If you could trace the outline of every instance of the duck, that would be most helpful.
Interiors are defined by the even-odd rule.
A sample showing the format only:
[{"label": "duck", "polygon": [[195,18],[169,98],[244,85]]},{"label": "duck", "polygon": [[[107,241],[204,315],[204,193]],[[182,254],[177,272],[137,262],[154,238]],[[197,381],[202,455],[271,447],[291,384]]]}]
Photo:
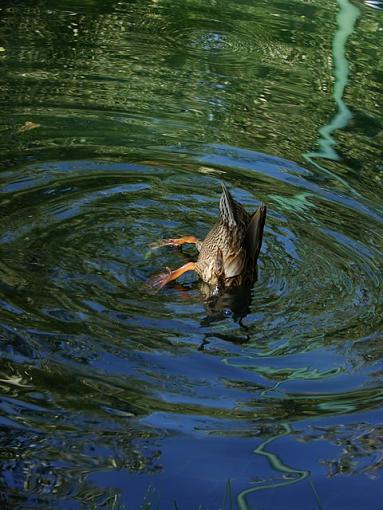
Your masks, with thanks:
[{"label": "duck", "polygon": [[222,183],[222,193],[219,204],[219,214],[218,219],[203,241],[192,235],[188,235],[175,239],[166,239],[159,246],[169,246],[180,247],[185,244],[194,244],[199,252],[197,262],[189,262],[174,270],[167,268],[167,272],[156,275],[150,279],[149,284],[153,289],[159,290],[172,281],[176,280],[188,271],[194,271],[202,281],[218,290],[227,287],[234,287],[253,284],[256,276],[256,267],[262,244],[267,208],[263,201],[254,213],[250,213],[238,202],[233,198],[226,185]]}]

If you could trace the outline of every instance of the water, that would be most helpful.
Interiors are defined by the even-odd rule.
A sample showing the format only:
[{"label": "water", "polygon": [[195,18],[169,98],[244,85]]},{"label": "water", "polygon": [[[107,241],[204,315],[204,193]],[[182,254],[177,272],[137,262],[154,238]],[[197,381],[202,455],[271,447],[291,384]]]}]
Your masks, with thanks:
[{"label": "water", "polygon": [[[164,508],[206,508],[273,509],[378,509],[382,499],[383,370],[382,315],[383,184],[382,3],[338,1],[154,1],[2,1],[0,15],[0,305],[0,508],[141,508],[145,501]],[[203,238],[217,217],[221,181],[251,211],[263,200],[268,206],[268,218],[255,288],[221,296],[217,303],[206,302],[206,291],[191,273],[154,295],[144,283],[167,266],[176,268],[197,255],[192,247],[183,251],[150,248],[161,239],[190,233]]]}]

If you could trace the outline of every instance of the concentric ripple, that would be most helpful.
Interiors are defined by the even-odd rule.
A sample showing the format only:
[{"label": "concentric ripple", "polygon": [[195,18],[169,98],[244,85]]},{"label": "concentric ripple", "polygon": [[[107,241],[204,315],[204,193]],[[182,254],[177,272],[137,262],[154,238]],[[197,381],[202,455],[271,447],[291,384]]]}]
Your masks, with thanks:
[{"label": "concentric ripple", "polygon": [[[336,346],[338,341],[355,342],[375,333],[380,320],[376,312],[380,302],[381,258],[377,245],[383,240],[375,234],[373,243],[368,242],[381,220],[345,206],[341,197],[331,196],[324,187],[319,193],[306,170],[293,164],[255,153],[236,151],[237,168],[233,167],[233,147],[207,147],[219,162],[218,168],[211,167],[211,177],[199,171],[207,156],[194,154],[194,170],[141,164],[95,162],[49,163],[21,168],[11,179],[5,174],[6,184],[2,190],[2,215],[7,218],[1,233],[3,275],[2,280],[9,326],[16,320],[24,330],[44,336],[64,331],[76,335],[95,336],[94,343],[113,340],[109,348],[120,342],[141,346],[139,350],[172,348],[176,349],[215,348],[215,338],[233,341],[220,345],[219,352],[236,367],[236,358],[244,356],[234,345],[246,341],[249,349],[246,356],[255,359],[248,367],[263,377],[266,373],[256,358],[273,356],[266,378],[280,377],[278,356],[299,356],[327,348],[327,341]],[[192,274],[182,277],[180,286],[170,286],[158,294],[151,294],[145,286],[146,279],[166,266],[177,267],[197,255],[191,247],[183,253],[153,246],[162,238],[191,233],[203,238],[216,218],[220,191],[220,180],[213,174],[218,171],[237,199],[254,211],[261,199],[270,205],[257,285],[252,298],[244,299],[244,310],[234,309],[238,296],[224,298],[213,306],[204,301],[205,295]],[[254,184],[238,187],[239,175],[256,174]],[[313,359],[311,370],[333,370],[323,366],[318,356],[319,369]],[[242,319],[247,329],[239,328],[231,313]],[[287,369],[286,384],[292,376]],[[345,363],[340,371],[348,371]]]},{"label": "concentric ripple", "polygon": [[[381,403],[383,395],[376,383],[376,362],[381,350],[373,351],[369,342],[380,328],[382,257],[377,247],[382,244],[382,218],[364,203],[318,186],[312,172],[282,159],[221,145],[200,147],[167,148],[160,163],[86,160],[32,164],[2,175],[0,212],[4,220],[1,230],[1,324],[3,348],[2,383],[7,389],[8,422],[42,434],[56,413],[54,429],[65,446],[68,421],[82,442],[84,422],[91,419],[94,432],[86,441],[102,443],[105,453],[117,448],[133,472],[150,465],[159,470],[151,442],[147,457],[140,457],[138,466],[126,446],[118,446],[126,418],[150,431],[189,429],[191,417],[203,420],[203,430],[217,431],[230,422],[297,420],[301,417],[354,413]],[[221,181],[226,182],[235,197],[251,211],[263,200],[268,204],[268,217],[257,282],[253,291],[228,292],[213,302],[192,274],[154,295],[145,284],[149,277],[167,266],[177,267],[197,256],[193,247],[182,252],[154,247],[163,238],[193,233],[202,239],[217,217]],[[74,483],[77,463],[87,472],[97,469],[108,469],[110,454],[99,454],[96,458],[68,456],[66,481],[50,480],[65,492],[65,482],[85,487],[88,476]],[[128,441],[144,441],[147,433],[133,427]],[[43,451],[52,452],[59,439],[48,433]],[[116,436],[104,436],[105,428],[116,430]]]},{"label": "concentric ripple", "polygon": [[[283,159],[221,145],[200,147],[169,147],[160,163],[87,160],[52,162],[28,165],[2,175],[0,213],[5,220],[1,229],[1,331],[3,354],[1,383],[7,390],[7,423],[43,434],[55,416],[54,434],[46,434],[44,451],[52,455],[58,440],[65,446],[68,422],[82,442],[84,423],[91,419],[93,433],[85,441],[101,443],[105,453],[95,457],[68,456],[65,482],[54,478],[46,482],[66,493],[66,482],[85,490],[88,476],[75,483],[78,463],[87,473],[110,468],[110,452],[117,448],[129,470],[160,469],[150,440],[148,454],[135,461],[128,447],[115,445],[122,440],[125,419],[135,423],[127,442],[140,440],[165,429],[192,433],[194,419],[201,420],[203,430],[224,434],[226,423],[266,422],[355,413],[381,405],[383,397],[376,365],[381,363],[381,349],[375,339],[381,323],[382,243],[382,218],[362,202],[316,185],[314,173]],[[180,251],[155,247],[161,239],[190,233],[203,238],[216,219],[222,180],[250,212],[263,200],[268,204],[268,218],[255,289],[226,292],[213,301],[191,273],[154,295],[146,285],[148,278],[168,266],[175,268],[196,257],[193,247]],[[116,435],[105,436],[105,430],[116,430]]]},{"label": "concentric ripple", "polygon": [[260,31],[253,30],[251,33],[247,22],[231,24],[215,20],[197,19],[187,20],[188,24],[183,28],[178,27],[176,31],[169,33],[180,52],[189,54],[197,59],[203,59],[208,61],[210,65],[230,67],[234,70],[243,68],[244,66],[249,65],[254,58],[265,57],[271,50],[271,44],[266,35]]}]

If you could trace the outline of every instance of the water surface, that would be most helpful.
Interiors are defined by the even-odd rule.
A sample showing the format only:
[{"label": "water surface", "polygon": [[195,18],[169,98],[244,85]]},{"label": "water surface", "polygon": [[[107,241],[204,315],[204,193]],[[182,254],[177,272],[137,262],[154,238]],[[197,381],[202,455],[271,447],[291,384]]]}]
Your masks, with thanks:
[{"label": "water surface", "polygon": [[[382,6],[379,2],[321,1],[143,1],[5,1],[0,9],[0,343],[0,498],[3,508],[75,509],[118,505],[137,510],[147,501],[162,508],[229,508],[229,499],[239,510],[300,508],[339,509],[379,508],[382,500],[383,368],[382,319],[383,179]],[[147,279],[167,266],[174,268],[196,257],[195,250],[150,249],[159,239],[190,234],[203,238],[216,219],[222,181],[250,211],[262,201],[268,204],[268,218],[255,288],[224,295],[216,302],[206,302],[206,291],[191,273],[154,295],[145,285]]]}]

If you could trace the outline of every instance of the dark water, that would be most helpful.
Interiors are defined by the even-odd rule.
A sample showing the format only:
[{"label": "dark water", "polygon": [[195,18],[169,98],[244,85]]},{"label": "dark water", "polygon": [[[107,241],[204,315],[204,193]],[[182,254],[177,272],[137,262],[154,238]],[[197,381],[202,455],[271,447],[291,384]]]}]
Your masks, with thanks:
[{"label": "dark water", "polygon": [[[133,508],[174,508],[174,500],[180,509],[217,508],[261,509],[380,509],[383,504],[383,291],[383,182],[382,3],[342,0],[182,1],[3,0],[0,6],[0,342],[0,508],[28,509]],[[251,211],[262,199],[269,210],[258,280],[251,293],[226,294],[216,303],[206,302],[205,291],[191,273],[157,294],[149,293],[144,282],[166,266],[177,267],[195,256],[195,251],[153,250],[151,245],[161,239],[191,233],[203,238],[216,218],[221,182]]]}]

